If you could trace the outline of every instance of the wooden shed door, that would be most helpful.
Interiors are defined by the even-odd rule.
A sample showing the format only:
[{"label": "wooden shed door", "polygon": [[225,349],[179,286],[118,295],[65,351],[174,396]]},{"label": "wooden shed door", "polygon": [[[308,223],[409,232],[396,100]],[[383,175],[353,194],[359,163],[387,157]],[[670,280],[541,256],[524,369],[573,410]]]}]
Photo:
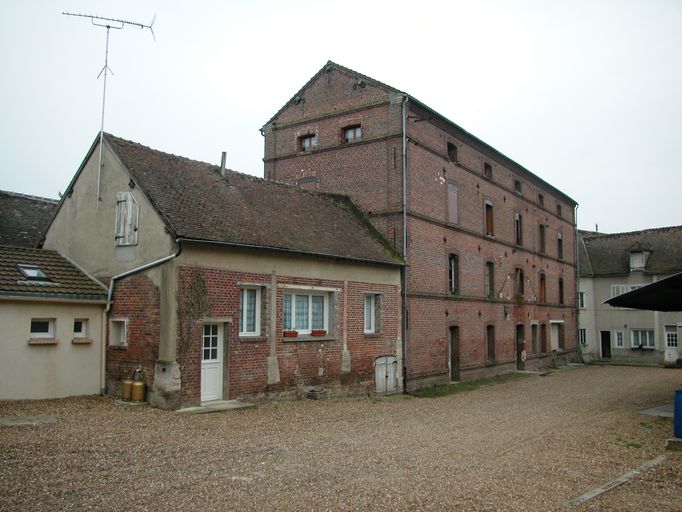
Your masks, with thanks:
[{"label": "wooden shed door", "polygon": [[398,391],[397,374],[397,360],[395,356],[383,356],[376,359],[375,364],[375,372],[376,394],[390,394]]}]

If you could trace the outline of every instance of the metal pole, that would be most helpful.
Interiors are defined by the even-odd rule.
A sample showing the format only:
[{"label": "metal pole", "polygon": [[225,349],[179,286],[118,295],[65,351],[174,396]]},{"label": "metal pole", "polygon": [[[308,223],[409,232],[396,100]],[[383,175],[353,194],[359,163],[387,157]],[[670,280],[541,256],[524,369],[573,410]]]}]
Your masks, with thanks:
[{"label": "metal pole", "polygon": [[100,134],[98,167],[97,178],[97,186],[96,209],[98,212],[99,204],[101,200],[100,193],[101,171],[103,163],[102,161],[103,151],[103,135],[105,112],[106,89],[108,72],[108,50],[110,30],[111,26],[107,24],[105,55],[105,61],[103,70],[104,74],[103,93]]}]

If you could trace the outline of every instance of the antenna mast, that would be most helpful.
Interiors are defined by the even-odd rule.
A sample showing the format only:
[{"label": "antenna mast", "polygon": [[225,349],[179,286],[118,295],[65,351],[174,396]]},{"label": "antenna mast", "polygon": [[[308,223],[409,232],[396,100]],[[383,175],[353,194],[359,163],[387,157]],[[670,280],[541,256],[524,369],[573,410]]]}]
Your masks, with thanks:
[{"label": "antenna mast", "polygon": [[63,12],[62,15],[86,18],[90,19],[92,25],[100,27],[106,28],[106,35],[105,58],[104,65],[97,77],[99,79],[104,72],[102,104],[101,123],[99,138],[99,156],[97,178],[97,201],[96,199],[97,211],[99,208],[99,202],[101,201],[100,192],[101,171],[103,164],[102,155],[106,94],[107,78],[109,72],[114,73],[108,66],[108,53],[110,29],[114,29],[118,30],[123,29],[126,25],[137,27],[141,29],[149,28],[153,38],[156,39],[153,30],[153,26],[156,15],[149,25],[137,22],[119,19],[108,18],[92,15]]}]

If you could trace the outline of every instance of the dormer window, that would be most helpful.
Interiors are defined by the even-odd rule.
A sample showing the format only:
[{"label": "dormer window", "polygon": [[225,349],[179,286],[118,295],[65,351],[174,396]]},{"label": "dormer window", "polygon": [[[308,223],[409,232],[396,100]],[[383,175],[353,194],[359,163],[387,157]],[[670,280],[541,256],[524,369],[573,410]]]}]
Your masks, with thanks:
[{"label": "dormer window", "polygon": [[312,134],[311,135],[307,135],[299,137],[299,150],[304,152],[308,152],[313,150],[317,148],[317,139],[316,135]]},{"label": "dormer window", "polygon": [[21,264],[17,264],[17,267],[22,274],[27,280],[34,281],[49,281],[49,279],[38,266],[34,265]]},{"label": "dormer window", "polygon": [[350,143],[357,142],[361,141],[362,135],[362,129],[360,125],[354,125],[352,126],[348,126],[343,129],[344,137],[344,143]]},{"label": "dormer window", "polygon": [[646,262],[648,253],[644,251],[634,251],[630,253],[630,271],[641,271],[645,269]]}]

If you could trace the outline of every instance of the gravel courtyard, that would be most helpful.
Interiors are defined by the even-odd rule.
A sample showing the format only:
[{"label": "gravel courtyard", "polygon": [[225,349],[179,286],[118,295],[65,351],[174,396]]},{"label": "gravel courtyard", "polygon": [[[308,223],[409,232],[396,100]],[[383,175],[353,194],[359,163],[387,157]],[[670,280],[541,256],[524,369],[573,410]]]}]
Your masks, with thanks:
[{"label": "gravel courtyard", "polygon": [[[585,510],[682,510],[682,453],[664,452],[664,440],[672,435],[672,419],[639,415],[640,410],[673,401],[673,390],[682,386],[682,370],[609,366],[558,370],[546,376],[535,375],[440,398],[393,397],[268,403],[251,409],[197,415],[118,405],[110,398],[84,398],[44,401],[0,402],[0,416],[56,416],[55,424],[0,427],[0,510],[378,510],[517,510],[522,511]],[[580,506],[568,507],[567,500],[604,484],[663,453],[667,460],[634,480]]]}]

